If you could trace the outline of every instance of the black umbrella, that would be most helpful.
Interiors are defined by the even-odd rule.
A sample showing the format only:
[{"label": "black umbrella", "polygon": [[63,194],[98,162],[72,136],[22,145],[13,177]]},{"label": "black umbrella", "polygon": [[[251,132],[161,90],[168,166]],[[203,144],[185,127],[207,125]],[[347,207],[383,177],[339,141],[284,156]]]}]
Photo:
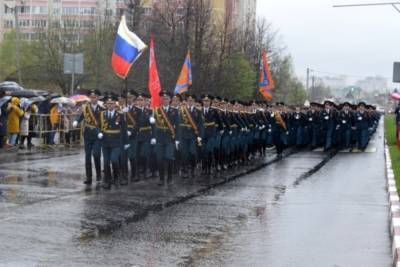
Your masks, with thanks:
[{"label": "black umbrella", "polygon": [[10,96],[20,97],[24,97],[28,98],[37,97],[38,95],[38,94],[32,91],[28,90],[24,90],[20,91],[15,91],[11,92]]},{"label": "black umbrella", "polygon": [[21,91],[25,90],[18,84],[14,82],[4,82],[0,83],[0,92],[9,92]]}]

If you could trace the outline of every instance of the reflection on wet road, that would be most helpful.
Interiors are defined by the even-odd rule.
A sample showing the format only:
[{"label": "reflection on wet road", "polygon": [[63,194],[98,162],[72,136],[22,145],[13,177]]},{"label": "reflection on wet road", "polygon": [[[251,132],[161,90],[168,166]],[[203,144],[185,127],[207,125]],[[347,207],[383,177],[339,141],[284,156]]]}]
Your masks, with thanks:
[{"label": "reflection on wet road", "polygon": [[[332,158],[321,152],[299,152],[255,172],[206,191],[182,202],[173,200],[184,196],[211,181],[184,182],[167,189],[160,189],[155,185],[156,181],[149,181],[108,193],[95,190],[85,192],[81,184],[83,166],[80,152],[76,154],[37,160],[30,164],[11,163],[0,165],[0,264],[30,266],[212,266],[390,266],[391,255],[388,228],[388,205],[385,190],[382,131],[381,127],[372,144],[377,150],[373,153],[340,153]],[[167,207],[161,203],[170,203]]]}]

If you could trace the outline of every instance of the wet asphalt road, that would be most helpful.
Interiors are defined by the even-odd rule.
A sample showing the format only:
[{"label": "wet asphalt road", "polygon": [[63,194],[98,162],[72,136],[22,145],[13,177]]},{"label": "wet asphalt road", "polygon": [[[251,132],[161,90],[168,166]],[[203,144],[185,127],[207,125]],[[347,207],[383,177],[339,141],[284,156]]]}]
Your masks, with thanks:
[{"label": "wet asphalt road", "polygon": [[[270,164],[264,168],[228,182],[227,179],[242,169],[238,169],[228,175],[211,179],[200,178],[195,181],[178,181],[168,189],[156,187],[156,180],[145,181],[127,188],[105,192],[93,189],[88,191],[81,185],[83,172],[82,153],[73,149],[36,155],[25,154],[19,157],[20,163],[11,161],[0,164],[0,265],[17,266],[289,266],[391,266],[391,245],[389,237],[388,207],[384,173],[383,135],[381,126],[370,146],[371,153],[339,153],[332,157],[324,153],[305,151],[292,154],[280,161],[272,162],[274,155],[266,159]],[[215,182],[221,185],[214,187]]]}]

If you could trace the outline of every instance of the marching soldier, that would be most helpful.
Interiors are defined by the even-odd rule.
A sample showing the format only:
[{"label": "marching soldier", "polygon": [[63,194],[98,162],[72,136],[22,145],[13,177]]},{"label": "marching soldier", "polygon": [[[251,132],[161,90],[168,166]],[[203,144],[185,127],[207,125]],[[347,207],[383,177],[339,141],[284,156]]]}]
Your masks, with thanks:
[{"label": "marching soldier", "polygon": [[92,157],[93,157],[96,173],[96,181],[99,182],[101,181],[101,144],[98,135],[100,131],[100,113],[104,110],[98,103],[100,93],[96,89],[89,92],[90,103],[83,106],[81,114],[77,120],[73,122],[73,127],[76,128],[82,121],[84,122],[83,127],[84,146],[85,154],[85,161],[86,179],[83,183],[87,185],[92,185]]},{"label": "marching soldier", "polygon": [[333,103],[330,101],[325,101],[324,104],[324,109],[320,114],[320,119],[322,123],[322,137],[324,149],[325,151],[329,151],[332,147],[333,143],[333,137],[336,126],[336,117],[333,110]]},{"label": "marching soldier", "polygon": [[351,104],[347,102],[344,102],[342,106],[342,110],[340,111],[338,121],[339,119],[340,129],[340,149],[351,149],[352,142],[351,141],[352,128],[354,124],[354,118],[353,114],[351,110]]},{"label": "marching soldier", "polygon": [[154,118],[152,118],[152,111],[146,107],[145,94],[138,94],[137,101],[136,99],[137,105],[137,152],[138,166],[141,167],[141,170],[138,169],[137,177],[134,181],[139,181],[140,177],[147,178],[147,168],[149,164],[150,155],[151,151],[151,141],[153,137],[153,129],[151,123],[152,121],[154,124]]},{"label": "marching soldier", "polygon": [[368,145],[369,137],[370,119],[368,114],[366,110],[366,103],[361,101],[358,105],[358,110],[355,114],[355,125],[356,135],[358,147],[359,150],[364,151]]},{"label": "marching soldier", "polygon": [[[201,97],[202,101],[202,114],[204,118],[204,128],[203,149],[202,153],[203,163],[203,169],[206,175],[210,175],[212,166],[213,158],[217,149],[217,143],[218,139],[217,138],[220,134],[218,129],[222,127],[218,113],[215,109],[210,106],[213,100],[213,97],[206,94]],[[217,160],[217,158],[214,159]]]},{"label": "marching soldier", "polygon": [[125,116],[125,120],[127,124],[127,136],[129,147],[126,151],[122,149],[122,159],[124,171],[124,176],[122,180],[122,185],[127,184],[128,178],[128,158],[130,165],[130,180],[134,181],[136,173],[137,144],[137,122],[138,110],[135,105],[136,100],[138,95],[134,90],[130,90],[127,95],[127,105],[124,109]]},{"label": "marching soldier", "polygon": [[202,146],[203,126],[203,118],[200,110],[198,110],[195,106],[196,97],[193,95],[188,95],[186,99],[186,105],[182,105],[179,110],[179,124],[177,134],[177,139],[180,144],[180,150],[182,158],[183,168],[182,178],[188,178],[188,167],[190,166],[191,175],[194,176],[195,172],[196,163],[197,157],[197,146]]},{"label": "marching soldier", "polygon": [[167,170],[167,181],[169,184],[172,180],[172,176],[174,156],[174,143],[177,148],[179,148],[179,142],[176,138],[176,132],[177,126],[179,122],[178,111],[170,106],[171,94],[163,90],[160,94],[162,98],[162,107],[154,109],[154,117],[151,121],[155,124],[154,131],[154,137],[151,141],[152,144],[155,145],[155,150],[157,158],[157,162],[160,179],[159,185],[164,185],[165,174],[165,170]]},{"label": "marching soldier", "polygon": [[[112,180],[117,187],[121,173],[120,166],[121,149],[127,149],[131,146],[127,142],[126,133],[127,131],[126,124],[123,113],[117,110],[116,102],[118,98],[114,96],[108,96],[106,99],[106,104],[107,110],[100,112],[100,129],[101,131],[98,136],[102,143],[102,147],[104,162],[104,172],[105,172],[103,188],[107,190],[111,189]],[[111,171],[111,166],[112,164],[112,174]]]}]

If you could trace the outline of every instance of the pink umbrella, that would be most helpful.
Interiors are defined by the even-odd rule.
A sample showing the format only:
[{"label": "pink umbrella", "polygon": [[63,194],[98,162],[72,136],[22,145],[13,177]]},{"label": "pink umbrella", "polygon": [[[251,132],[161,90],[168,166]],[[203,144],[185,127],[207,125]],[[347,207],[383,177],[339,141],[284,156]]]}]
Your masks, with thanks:
[{"label": "pink umbrella", "polygon": [[396,92],[392,93],[389,95],[394,99],[400,101],[400,93]]},{"label": "pink umbrella", "polygon": [[73,96],[72,96],[69,98],[77,103],[84,102],[89,102],[90,100],[88,96],[84,95],[75,95]]}]

